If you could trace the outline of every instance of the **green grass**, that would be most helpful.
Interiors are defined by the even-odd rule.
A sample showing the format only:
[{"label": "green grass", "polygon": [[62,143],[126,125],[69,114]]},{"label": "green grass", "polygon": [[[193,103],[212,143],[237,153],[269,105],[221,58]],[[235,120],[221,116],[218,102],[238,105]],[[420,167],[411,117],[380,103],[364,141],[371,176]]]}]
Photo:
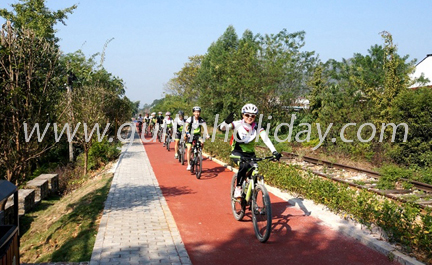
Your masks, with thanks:
[{"label": "green grass", "polygon": [[21,262],[26,263],[57,262],[71,262],[90,261],[102,211],[110,188],[112,178],[112,174],[102,174],[89,180],[78,189],[71,193],[61,198],[55,197],[45,200],[33,211],[27,214],[20,219],[21,241],[20,251],[21,257]]}]

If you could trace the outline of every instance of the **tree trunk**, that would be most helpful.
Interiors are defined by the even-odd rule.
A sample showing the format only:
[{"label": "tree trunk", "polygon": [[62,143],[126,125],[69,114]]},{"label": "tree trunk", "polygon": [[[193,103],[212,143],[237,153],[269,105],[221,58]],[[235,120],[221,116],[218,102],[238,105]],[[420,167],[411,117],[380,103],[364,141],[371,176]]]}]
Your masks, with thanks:
[{"label": "tree trunk", "polygon": [[[69,161],[72,162],[73,162],[74,159],[73,144],[71,140],[69,143]],[[68,100],[68,106],[71,107],[71,88],[68,84],[67,88]],[[72,111],[70,108],[69,113],[69,126],[72,126]]]},{"label": "tree trunk", "polygon": [[88,159],[88,153],[89,151],[87,145],[88,144],[84,144],[84,175],[87,175]]}]

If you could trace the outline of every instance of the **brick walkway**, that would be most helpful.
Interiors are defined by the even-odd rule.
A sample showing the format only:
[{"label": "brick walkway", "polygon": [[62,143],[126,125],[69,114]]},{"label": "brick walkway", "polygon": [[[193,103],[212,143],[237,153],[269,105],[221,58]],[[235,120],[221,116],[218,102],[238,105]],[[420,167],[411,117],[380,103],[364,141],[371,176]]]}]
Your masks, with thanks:
[{"label": "brick walkway", "polygon": [[89,265],[122,264],[192,264],[186,251],[171,213],[163,196],[145,150],[139,139],[135,138],[133,144],[126,150],[121,155],[117,169],[116,169],[101,221],[91,259]]}]

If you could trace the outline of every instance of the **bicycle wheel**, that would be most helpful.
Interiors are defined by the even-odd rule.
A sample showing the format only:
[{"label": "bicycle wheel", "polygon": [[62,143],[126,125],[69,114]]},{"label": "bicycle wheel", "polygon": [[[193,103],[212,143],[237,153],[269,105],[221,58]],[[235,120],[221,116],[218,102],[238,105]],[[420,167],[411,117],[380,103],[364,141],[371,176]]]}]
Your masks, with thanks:
[{"label": "bicycle wheel", "polygon": [[190,158],[191,172],[193,175],[195,172],[195,156],[193,151],[192,149],[192,153]]},{"label": "bicycle wheel", "polygon": [[255,232],[256,236],[261,243],[265,243],[269,238],[271,232],[272,218],[271,205],[269,195],[265,187],[261,184],[257,184],[254,190],[252,198],[252,209],[251,207],[252,214],[252,218]]},{"label": "bicycle wheel", "polygon": [[202,172],[202,156],[201,151],[197,157],[196,156],[195,162],[196,160],[195,166],[196,164],[196,175],[197,179],[200,179]]},{"label": "bicycle wheel", "polygon": [[[179,141],[178,144],[177,154],[179,163],[181,163],[181,158],[182,160],[181,155],[181,144]],[[177,145],[177,142],[175,142],[176,143]]]},{"label": "bicycle wheel", "polygon": [[235,219],[238,221],[242,220],[245,214],[246,205],[243,197],[241,200],[234,198],[234,192],[237,185],[237,174],[234,174],[232,178],[231,185],[230,194],[232,211]]},{"label": "bicycle wheel", "polygon": [[168,136],[166,138],[166,146],[168,151],[170,151],[170,143],[171,141],[169,133]]},{"label": "bicycle wheel", "polygon": [[186,149],[184,143],[182,143],[181,142],[180,146],[179,150],[180,148],[181,161],[180,161],[183,166],[185,161]]}]

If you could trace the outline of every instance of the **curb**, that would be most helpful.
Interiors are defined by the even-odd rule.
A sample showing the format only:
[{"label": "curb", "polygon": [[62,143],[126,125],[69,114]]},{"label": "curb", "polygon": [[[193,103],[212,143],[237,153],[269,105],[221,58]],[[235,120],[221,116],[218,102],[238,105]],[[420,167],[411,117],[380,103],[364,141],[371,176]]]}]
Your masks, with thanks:
[{"label": "curb", "polygon": [[[300,199],[290,193],[282,191],[279,189],[265,184],[267,190],[276,196],[292,204],[294,203],[295,207],[305,212],[305,215],[310,215],[321,220],[323,225],[325,225],[336,231],[340,232],[344,235],[355,239],[364,245],[385,255],[390,259],[405,265],[420,265],[425,264],[416,260],[416,259],[402,253],[395,248],[395,246],[385,241],[379,240],[380,236],[377,234],[373,234],[368,230],[362,229],[361,225],[350,220],[346,220],[335,214],[326,210],[326,205],[317,205],[312,200]],[[218,159],[208,154],[203,152],[203,156],[207,157],[209,160],[221,165],[231,171],[237,173],[237,169]]]}]

